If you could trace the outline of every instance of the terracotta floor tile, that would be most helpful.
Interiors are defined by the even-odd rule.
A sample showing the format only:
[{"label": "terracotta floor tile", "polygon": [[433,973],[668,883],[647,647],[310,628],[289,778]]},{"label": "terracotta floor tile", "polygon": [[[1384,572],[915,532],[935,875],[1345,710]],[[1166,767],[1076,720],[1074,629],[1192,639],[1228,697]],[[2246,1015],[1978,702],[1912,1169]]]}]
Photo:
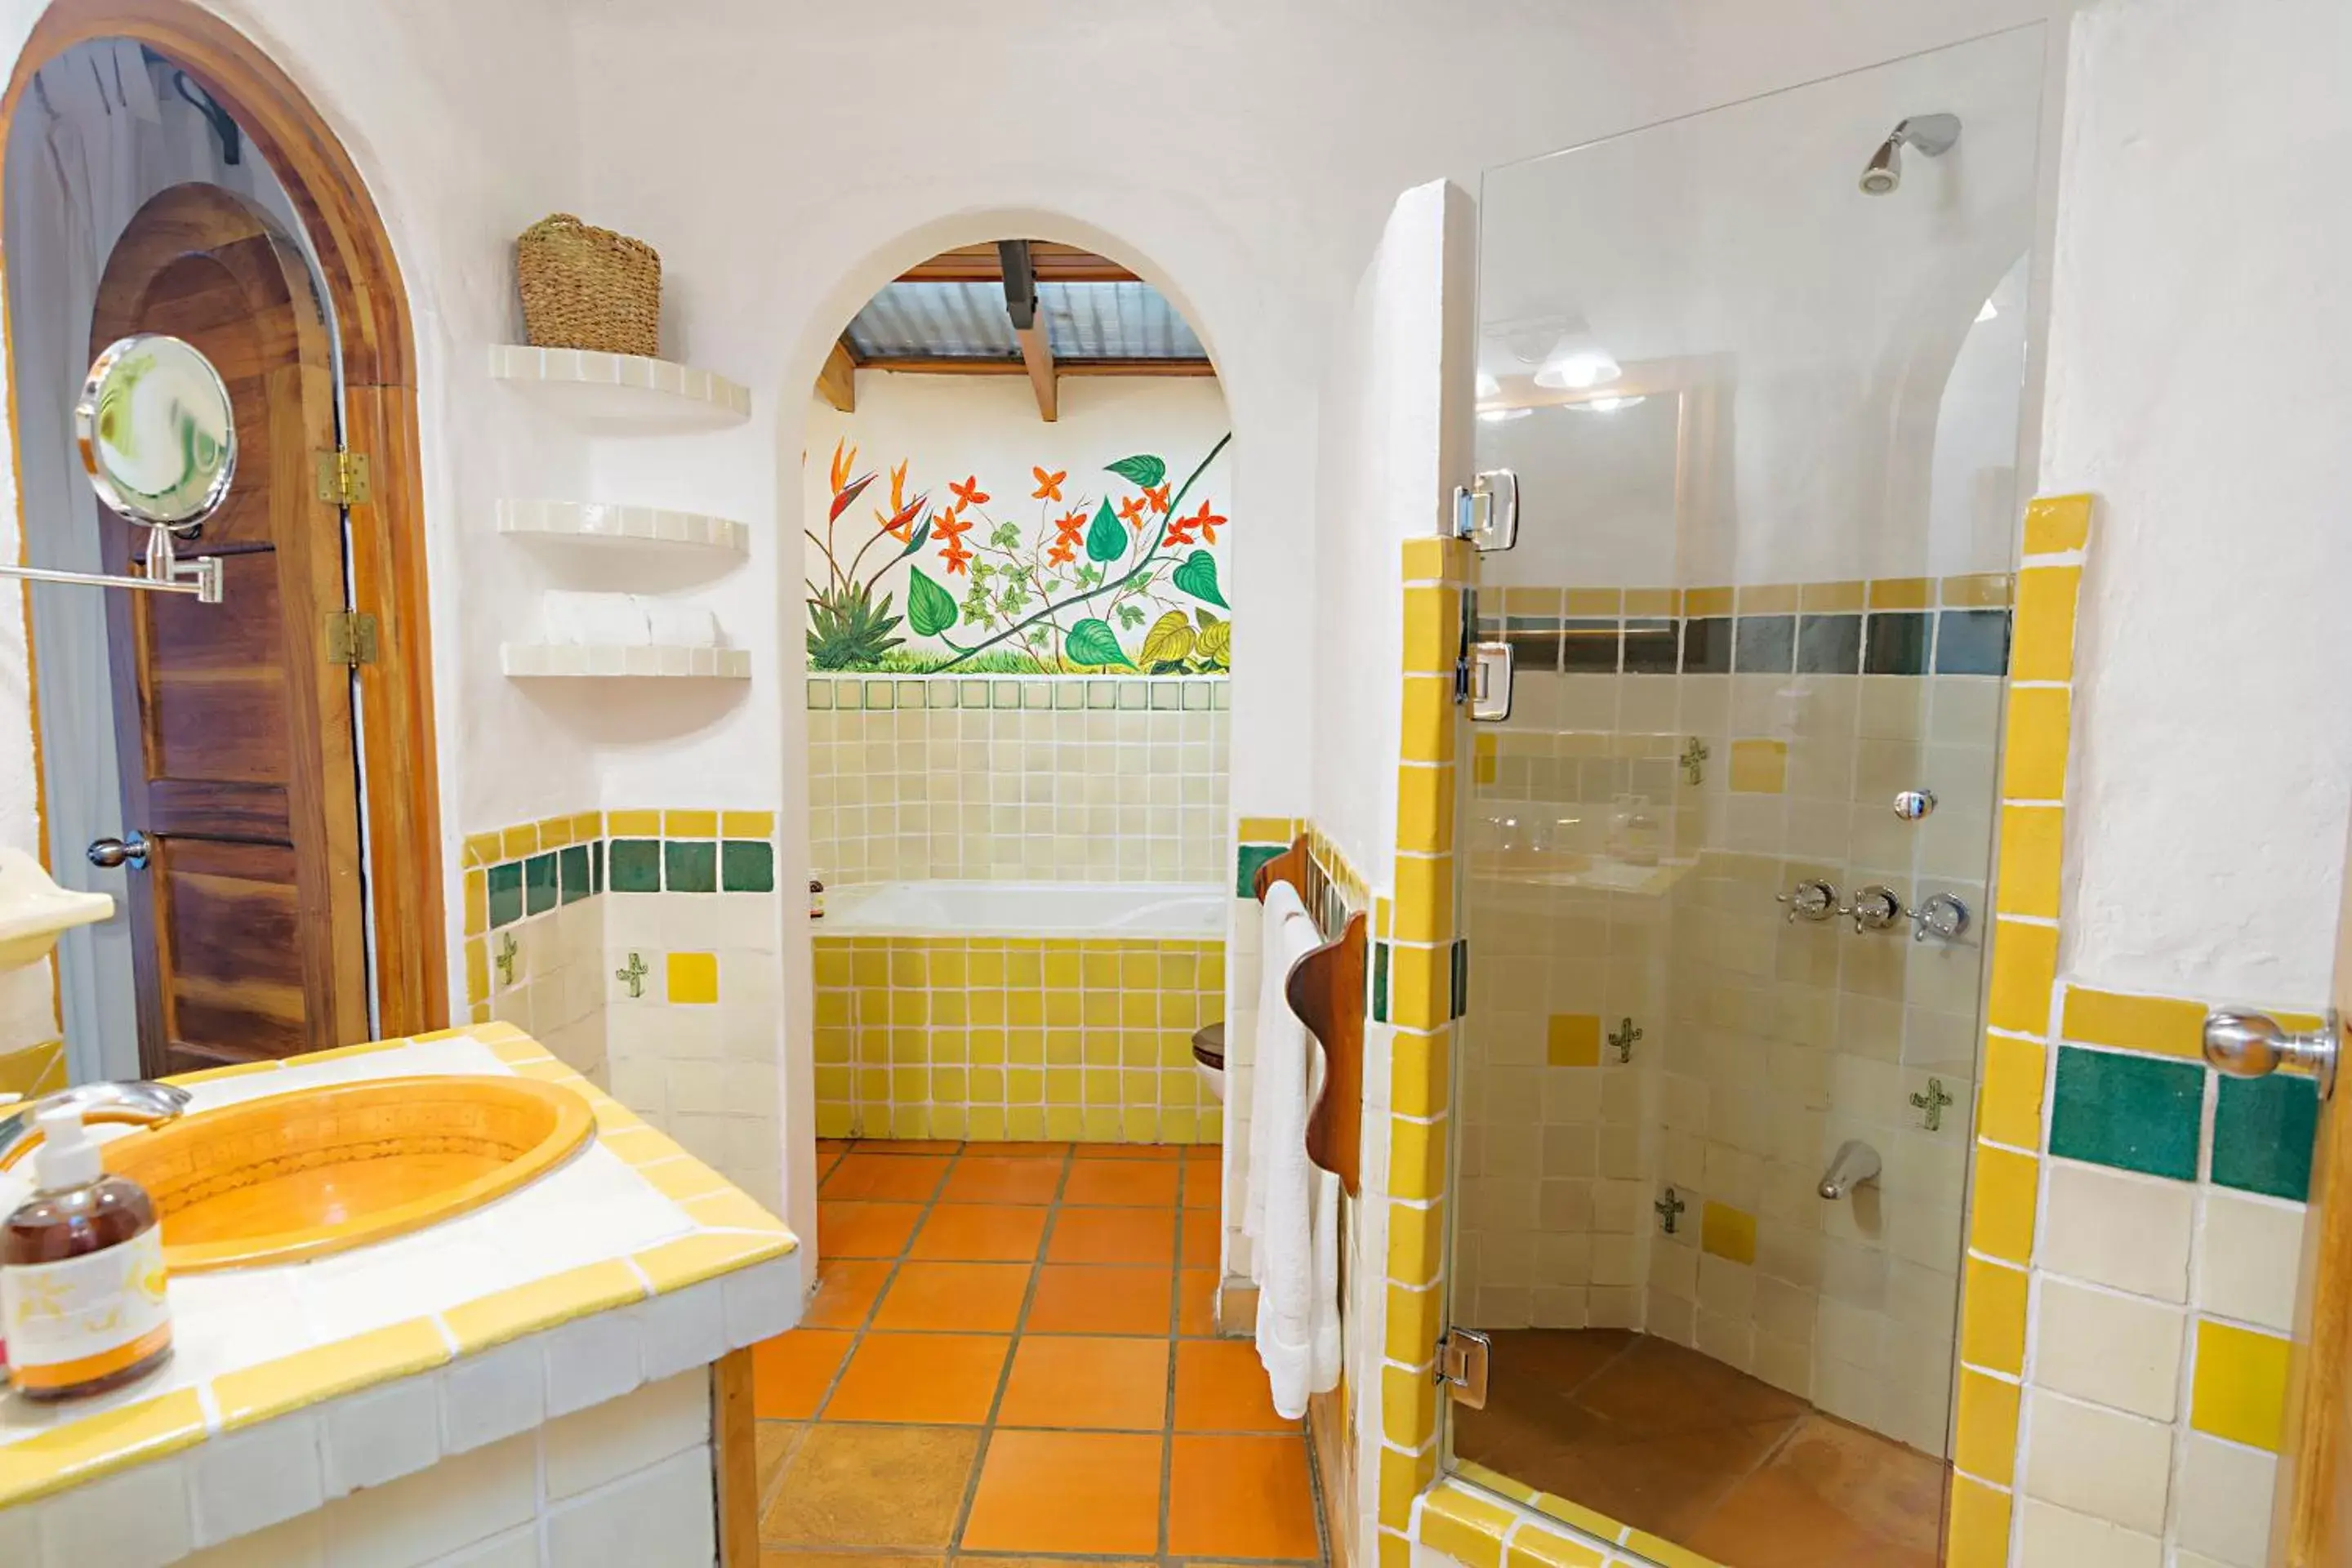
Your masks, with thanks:
[{"label": "terracotta floor tile", "polygon": [[1217,1333],[1215,1310],[1216,1296],[1220,1282],[1218,1269],[1186,1268],[1179,1270],[1178,1333],[1185,1337],[1210,1337]]},{"label": "terracotta floor tile", "polygon": [[1046,1264],[1038,1270],[1036,1287],[1024,1327],[1026,1332],[1060,1334],[1097,1333],[1166,1336],[1171,1329],[1172,1270],[1152,1267],[1071,1266]]},{"label": "terracotta floor tile", "polygon": [[810,1427],[805,1423],[769,1420],[755,1421],[755,1454],[758,1494],[763,1504],[771,1497],[786,1461]]},{"label": "terracotta floor tile", "polygon": [[981,1433],[966,1428],[823,1425],[810,1430],[787,1463],[776,1495],[762,1516],[761,1539],[769,1544],[829,1547],[944,1548],[950,1544],[980,1446]]},{"label": "terracotta floor tile", "polygon": [[892,1201],[923,1203],[931,1200],[952,1160],[945,1156],[902,1156],[854,1152],[841,1161],[821,1185],[821,1196],[835,1200]]},{"label": "terracotta floor tile", "polygon": [[1180,1431],[1274,1432],[1297,1430],[1297,1423],[1279,1416],[1271,1401],[1269,1381],[1255,1344],[1249,1341],[1206,1339],[1182,1341],[1178,1346],[1175,1384],[1175,1428]]},{"label": "terracotta floor tile", "polygon": [[1081,1142],[1073,1146],[1076,1156],[1081,1159],[1108,1159],[1174,1162],[1181,1159],[1181,1146],[1169,1145]]},{"label": "terracotta floor tile", "polygon": [[912,1555],[869,1552],[828,1552],[763,1547],[760,1554],[759,1568],[940,1568],[945,1560],[941,1554]]},{"label": "terracotta floor tile", "polygon": [[815,1147],[817,1174],[820,1180],[844,1157],[851,1151],[852,1145],[847,1140],[817,1140]]},{"label": "terracotta floor tile", "polygon": [[1001,1431],[992,1434],[974,1501],[961,1539],[963,1551],[1032,1552],[1112,1555],[1153,1553],[1158,1550],[1161,1498],[1162,1438],[1159,1435]]},{"label": "terracotta floor tile", "polygon": [[959,1552],[960,1561],[970,1562],[977,1568],[1151,1568],[1152,1560],[1104,1557],[1092,1557],[1075,1561],[1066,1557],[1031,1557],[1013,1555],[978,1554],[968,1552]]},{"label": "terracotta floor tile", "polygon": [[863,1153],[925,1155],[957,1154],[965,1147],[960,1140],[927,1140],[861,1139],[856,1144],[854,1152]]},{"label": "terracotta floor tile", "polygon": [[1171,1265],[1175,1260],[1175,1212],[1135,1209],[1065,1209],[1058,1211],[1045,1256],[1049,1262]]},{"label": "terracotta floor tile", "polygon": [[1171,1207],[1177,1203],[1181,1166],[1174,1163],[1087,1158],[1072,1161],[1062,1201],[1067,1205],[1150,1207]]},{"label": "terracotta floor tile", "polygon": [[1222,1216],[1216,1210],[1187,1208],[1181,1215],[1182,1263],[1187,1267],[1218,1267],[1221,1261],[1223,1233]]},{"label": "terracotta floor tile", "polygon": [[1063,1159],[1070,1153],[1073,1145],[1066,1142],[1006,1141],[983,1142],[968,1142],[965,1146],[966,1156]]},{"label": "terracotta floor tile", "polygon": [[891,1258],[903,1252],[924,1212],[920,1205],[899,1203],[830,1202],[820,1200],[818,1220],[820,1258]]},{"label": "terracotta floor tile", "polygon": [[823,1414],[826,1422],[877,1422],[978,1425],[987,1420],[1011,1342],[1007,1337],[992,1335],[885,1333],[869,1331],[861,1340]]},{"label": "terracotta floor tile", "polygon": [[1184,1168],[1182,1205],[1187,1209],[1219,1210],[1222,1205],[1222,1171],[1217,1165],[1186,1162]]},{"label": "terracotta floor tile", "polygon": [[759,1419],[803,1420],[813,1416],[848,1353],[855,1336],[844,1331],[798,1329],[753,1345],[754,1413]]},{"label": "terracotta floor tile", "polygon": [[1156,1432],[1165,1425],[1168,1399],[1169,1340],[1027,1334],[1019,1342],[997,1418],[998,1427],[1102,1428]]},{"label": "terracotta floor tile", "polygon": [[888,1258],[835,1258],[820,1260],[817,1287],[803,1316],[802,1326],[809,1328],[860,1329],[895,1266]]},{"label": "terracotta floor tile", "polygon": [[976,1332],[1010,1332],[1019,1326],[1020,1313],[1028,1291],[1031,1269],[1029,1265],[908,1261],[901,1263],[874,1320],[874,1328],[886,1331],[961,1331]]},{"label": "terracotta floor tile", "polygon": [[1320,1551],[1305,1441],[1301,1436],[1173,1436],[1168,1510],[1168,1552],[1172,1555],[1213,1555],[1254,1558],[1315,1559]]},{"label": "terracotta floor tile", "polygon": [[1035,1258],[1045,1231],[1047,1211],[1038,1207],[944,1204],[935,1205],[909,1249],[909,1258],[930,1260],[1030,1262]]},{"label": "terracotta floor tile", "polygon": [[1181,1149],[1181,1159],[1188,1163],[1206,1163],[1212,1165],[1221,1165],[1223,1159],[1223,1145],[1219,1143],[1185,1144]]},{"label": "terracotta floor tile", "polygon": [[1054,1202],[1060,1190],[1066,1161],[1058,1159],[998,1157],[993,1155],[966,1155],[957,1161],[940,1196],[948,1202],[1028,1205],[1043,1205]]}]

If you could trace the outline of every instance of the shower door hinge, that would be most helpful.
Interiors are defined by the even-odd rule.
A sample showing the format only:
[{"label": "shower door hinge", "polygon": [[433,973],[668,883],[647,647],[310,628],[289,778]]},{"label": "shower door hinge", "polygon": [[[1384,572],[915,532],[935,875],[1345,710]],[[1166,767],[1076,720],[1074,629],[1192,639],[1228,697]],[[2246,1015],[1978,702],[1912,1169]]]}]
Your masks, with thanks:
[{"label": "shower door hinge", "polygon": [[323,639],[327,662],[354,668],[378,662],[378,623],[375,616],[366,612],[333,611],[325,616]]},{"label": "shower door hinge", "polygon": [[1518,531],[1519,509],[1519,485],[1515,471],[1506,468],[1478,472],[1468,486],[1457,486],[1454,492],[1454,531],[1456,537],[1472,542],[1482,553],[1507,551],[1516,546]]},{"label": "shower door hinge", "polygon": [[1446,1387],[1454,1402],[1472,1409],[1485,1408],[1487,1397],[1491,1345],[1489,1335],[1478,1331],[1454,1327],[1439,1337],[1436,1347],[1436,1379]]},{"label": "shower door hinge", "polygon": [[369,455],[339,448],[314,452],[317,483],[316,499],[347,508],[372,502],[372,483]]}]

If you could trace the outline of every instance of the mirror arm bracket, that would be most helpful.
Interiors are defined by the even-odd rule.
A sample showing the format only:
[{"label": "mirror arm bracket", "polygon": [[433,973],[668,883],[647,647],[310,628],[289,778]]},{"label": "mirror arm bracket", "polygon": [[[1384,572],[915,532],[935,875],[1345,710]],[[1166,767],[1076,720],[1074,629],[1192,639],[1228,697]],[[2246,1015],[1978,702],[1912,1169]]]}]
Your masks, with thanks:
[{"label": "mirror arm bracket", "polygon": [[163,525],[152,525],[152,541],[144,575],[112,575],[0,564],[0,577],[20,578],[32,581],[193,595],[203,604],[222,603],[223,578],[221,559],[214,555],[184,560],[177,557],[169,544],[173,530]]}]

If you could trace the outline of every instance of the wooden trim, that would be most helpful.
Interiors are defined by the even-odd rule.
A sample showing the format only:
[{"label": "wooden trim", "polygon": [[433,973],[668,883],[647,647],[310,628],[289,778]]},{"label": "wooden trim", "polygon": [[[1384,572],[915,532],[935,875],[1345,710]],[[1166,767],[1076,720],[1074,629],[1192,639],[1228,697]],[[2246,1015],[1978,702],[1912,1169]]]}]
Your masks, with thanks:
[{"label": "wooden trim", "polygon": [[830,406],[842,413],[854,413],[856,405],[855,380],[856,362],[845,341],[835,341],[816,382],[816,392]]},{"label": "wooden trim", "polygon": [[1286,978],[1285,997],[1290,1007],[1324,1050],[1326,1069],[1321,1089],[1307,1118],[1304,1139],[1308,1158],[1318,1168],[1336,1174],[1349,1196],[1360,1196],[1366,968],[1366,916],[1360,911],[1349,916],[1340,937],[1300,957]]},{"label": "wooden trim", "polygon": [[1289,848],[1261,865],[1253,879],[1253,890],[1257,900],[1263,903],[1275,881],[1287,881],[1305,904],[1307,899],[1306,878],[1309,861],[1308,838],[1303,834],[1297,836]]},{"label": "wooden trim", "polygon": [[1023,361],[1044,422],[1052,423],[1057,420],[1057,387],[1055,363],[1043,322],[1023,329],[1015,329],[1015,335],[1021,346]]},{"label": "wooden trim", "polygon": [[418,1033],[447,1023],[446,961],[414,343],[407,296],[385,226],[350,154],[291,79],[233,26],[189,0],[57,0],[32,28],[0,99],[0,136],[4,136],[39,66],[75,45],[100,37],[129,37],[170,57],[234,116],[281,183],[304,226],[333,303],[343,367],[346,447],[371,459],[374,499],[352,510],[353,607],[378,618],[379,662],[361,670],[361,724],[366,757],[367,811],[381,1032],[387,1036]]},{"label": "wooden trim", "polygon": [[[1054,362],[1057,376],[1215,377],[1216,370],[1208,359],[1064,359]],[[873,358],[860,362],[860,369],[909,374],[984,375],[1021,375],[1029,374],[1029,367],[1023,359],[969,356],[903,356]]]},{"label": "wooden trim", "polygon": [[[1033,239],[1030,244],[1034,273],[1038,281],[1075,282],[1141,281],[1133,271],[1108,258],[1077,247]],[[898,281],[924,282],[997,282],[1003,280],[994,241],[945,250],[898,275]]]},{"label": "wooden trim", "polygon": [[747,1348],[731,1351],[711,1365],[712,1452],[716,1481],[717,1530],[719,1568],[758,1568],[760,1554],[759,1487],[751,1351]]}]

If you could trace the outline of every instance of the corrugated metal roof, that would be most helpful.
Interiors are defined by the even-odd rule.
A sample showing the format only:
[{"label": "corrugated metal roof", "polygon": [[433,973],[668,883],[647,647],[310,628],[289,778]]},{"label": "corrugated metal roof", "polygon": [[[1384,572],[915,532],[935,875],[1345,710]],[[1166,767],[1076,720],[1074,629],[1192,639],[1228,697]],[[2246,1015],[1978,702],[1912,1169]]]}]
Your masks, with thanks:
[{"label": "corrugated metal roof", "polygon": [[[1019,348],[1007,316],[1001,284],[975,282],[895,281],[885,286],[852,321],[845,335],[860,361],[905,357],[1019,358]],[[1154,287],[1140,281],[1115,282],[1042,282],[1038,287],[1040,310],[1046,321],[1048,342],[1057,359],[1205,359],[1205,350],[1182,317]]]}]

